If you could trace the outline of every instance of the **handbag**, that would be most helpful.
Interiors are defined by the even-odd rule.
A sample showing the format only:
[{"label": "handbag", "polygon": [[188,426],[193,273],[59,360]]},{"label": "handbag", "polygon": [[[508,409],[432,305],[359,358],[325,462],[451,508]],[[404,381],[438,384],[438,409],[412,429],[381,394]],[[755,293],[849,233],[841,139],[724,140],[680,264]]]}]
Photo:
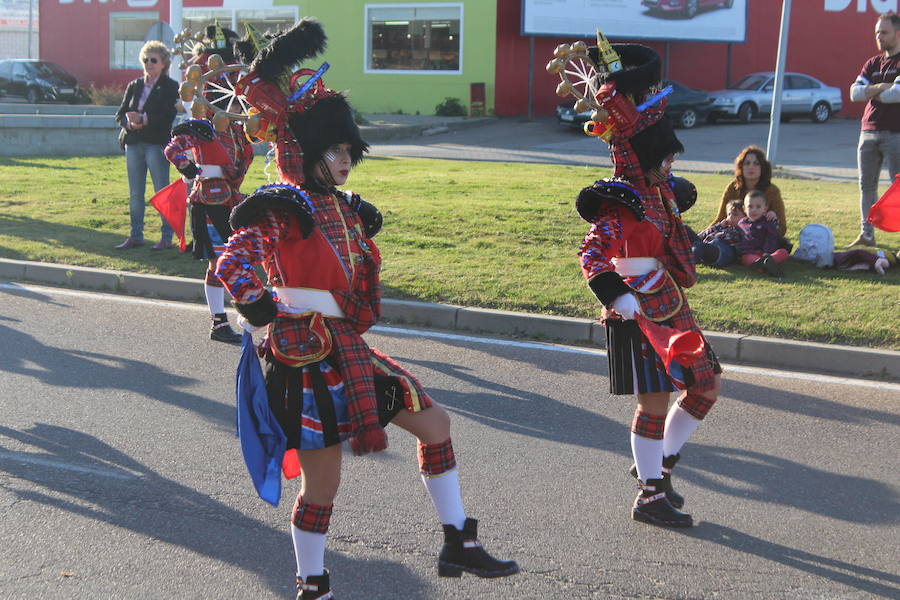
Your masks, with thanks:
[{"label": "handbag", "polygon": [[118,135],[118,143],[121,151],[124,152],[125,148],[127,132],[124,128],[120,128]]}]

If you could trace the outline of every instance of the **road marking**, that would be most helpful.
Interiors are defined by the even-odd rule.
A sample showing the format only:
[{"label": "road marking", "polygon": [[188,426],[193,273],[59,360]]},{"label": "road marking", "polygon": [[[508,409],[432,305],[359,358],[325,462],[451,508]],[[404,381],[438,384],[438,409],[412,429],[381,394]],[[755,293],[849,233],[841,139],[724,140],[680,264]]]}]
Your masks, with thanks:
[{"label": "road marking", "polygon": [[[479,337],[431,331],[394,327],[374,326],[372,332],[397,333],[406,335],[493,345],[510,346],[519,348],[534,349],[584,355],[606,355],[605,350],[536,342],[524,342],[513,340]],[[873,388],[883,390],[900,391],[900,384],[806,373],[737,365],[723,363],[728,372],[732,372],[756,375],[763,375],[788,379]]]},{"label": "road marking", "polygon": [[[516,340],[475,336],[380,325],[376,325],[370,330],[375,333],[389,333],[436,339],[443,339],[490,345],[494,345],[584,355],[606,355],[605,350],[538,342],[525,342]],[[774,377],[839,385],[846,385],[892,391],[900,391],[900,384],[893,383],[780,370],[723,363],[728,372]],[[98,292],[88,292],[26,284],[16,284],[0,283],[0,289],[19,290],[25,289],[53,294],[97,299],[97,297],[120,302],[204,311],[208,310],[206,306],[192,303],[149,299]]]},{"label": "road marking", "polygon": [[142,475],[116,470],[104,469],[77,465],[57,460],[30,455],[24,455],[16,452],[0,450],[0,460],[8,460],[23,463],[42,466],[69,471],[85,474],[107,477],[124,480],[139,479]]}]

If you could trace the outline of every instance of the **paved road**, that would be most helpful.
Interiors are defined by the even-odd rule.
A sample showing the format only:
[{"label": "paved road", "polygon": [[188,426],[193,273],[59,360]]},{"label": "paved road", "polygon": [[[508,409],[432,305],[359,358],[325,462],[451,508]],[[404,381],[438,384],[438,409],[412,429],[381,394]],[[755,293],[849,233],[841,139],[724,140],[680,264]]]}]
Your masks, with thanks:
[{"label": "paved road", "polygon": [[[438,579],[434,558],[441,542],[429,503],[416,474],[413,440],[393,430],[390,450],[376,457],[347,458],[326,558],[340,599],[561,598],[896,598],[900,593],[896,540],[900,539],[900,491],[895,472],[900,386],[730,367],[722,400],[684,452],[679,484],[699,524],[683,533],[633,523],[627,516],[634,485],[624,472],[630,462],[626,428],[632,403],[608,397],[603,355],[586,349],[464,337],[435,332],[380,328],[367,339],[413,369],[452,415],[468,512],[482,521],[482,539],[494,553],[519,559],[523,573],[500,581]],[[293,563],[286,519],[295,485],[288,484],[281,508],[271,508],[252,494],[233,433],[232,373],[238,349],[208,342],[204,307],[17,284],[1,284],[0,299],[0,598],[290,598]]]},{"label": "paved road", "polygon": [[[554,118],[544,117],[531,121],[503,119],[488,122],[478,127],[450,131],[437,135],[373,144],[372,154],[384,156],[406,156],[451,159],[610,166],[608,146],[573,129],[559,126]],[[779,137],[778,166],[799,176],[856,183],[856,146],[859,133],[859,121],[846,119],[834,119],[823,125],[799,121],[782,124]],[[769,123],[760,121],[749,124],[729,124],[705,125],[676,132],[687,150],[676,163],[677,170],[709,172],[733,170],[733,161],[742,148],[753,143],[766,149],[769,131]],[[883,172],[883,183],[890,183]]]}]

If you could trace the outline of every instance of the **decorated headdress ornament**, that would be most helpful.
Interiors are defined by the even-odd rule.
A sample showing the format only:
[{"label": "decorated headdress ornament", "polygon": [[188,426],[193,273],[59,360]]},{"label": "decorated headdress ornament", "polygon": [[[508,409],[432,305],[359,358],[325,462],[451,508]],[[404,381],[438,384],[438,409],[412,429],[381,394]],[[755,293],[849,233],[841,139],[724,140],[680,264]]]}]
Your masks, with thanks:
[{"label": "decorated headdress ornament", "polygon": [[[261,130],[270,132],[268,138],[277,137],[282,146],[292,141],[282,139],[291,136],[300,147],[300,169],[307,179],[330,145],[348,142],[353,165],[357,163],[368,149],[368,145],[361,137],[349,104],[343,94],[326,87],[322,78],[329,65],[325,63],[316,69],[297,68],[303,63],[324,51],[327,38],[318,19],[304,18],[289,30],[277,34],[261,36],[256,31],[248,30],[248,35],[236,44],[236,50],[241,59],[250,63],[249,73],[236,84],[236,90],[257,114]],[[283,152],[279,162],[284,162],[291,152]],[[279,164],[279,169],[284,171],[285,164]]]},{"label": "decorated headdress ornament", "polygon": [[558,74],[561,80],[557,88],[557,94],[563,97],[571,95],[576,99],[575,108],[576,112],[592,111],[591,120],[585,123],[584,130],[589,135],[610,141],[614,125],[597,97],[600,87],[607,82],[615,82],[617,92],[628,96],[640,112],[656,104],[672,91],[671,87],[658,91],[661,78],[660,57],[652,48],[638,44],[611,44],[601,31],[597,30],[597,46],[589,46],[583,41],[577,41],[572,44],[562,44],[556,47],[553,58],[545,67],[550,74]]}]

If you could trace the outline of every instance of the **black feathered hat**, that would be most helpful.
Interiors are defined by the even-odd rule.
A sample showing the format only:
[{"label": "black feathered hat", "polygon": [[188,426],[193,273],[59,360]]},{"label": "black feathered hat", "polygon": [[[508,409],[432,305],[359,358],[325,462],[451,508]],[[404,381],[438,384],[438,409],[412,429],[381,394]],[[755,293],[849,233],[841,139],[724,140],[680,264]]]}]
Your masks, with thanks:
[{"label": "black feathered hat", "polygon": [[684,152],[684,147],[675,134],[671,121],[667,115],[663,115],[659,120],[631,137],[629,141],[638,158],[641,168],[645,173],[658,168],[666,157],[672,154],[679,154]]},{"label": "black feathered hat", "polygon": [[[597,76],[601,84],[610,81],[615,82],[617,92],[632,95],[643,95],[661,82],[661,63],[659,55],[655,50],[640,44],[612,44],[612,48],[618,53],[623,67],[620,71],[612,72],[602,72]],[[596,65],[599,60],[599,54],[596,46],[591,46],[589,50],[589,56]]]}]

